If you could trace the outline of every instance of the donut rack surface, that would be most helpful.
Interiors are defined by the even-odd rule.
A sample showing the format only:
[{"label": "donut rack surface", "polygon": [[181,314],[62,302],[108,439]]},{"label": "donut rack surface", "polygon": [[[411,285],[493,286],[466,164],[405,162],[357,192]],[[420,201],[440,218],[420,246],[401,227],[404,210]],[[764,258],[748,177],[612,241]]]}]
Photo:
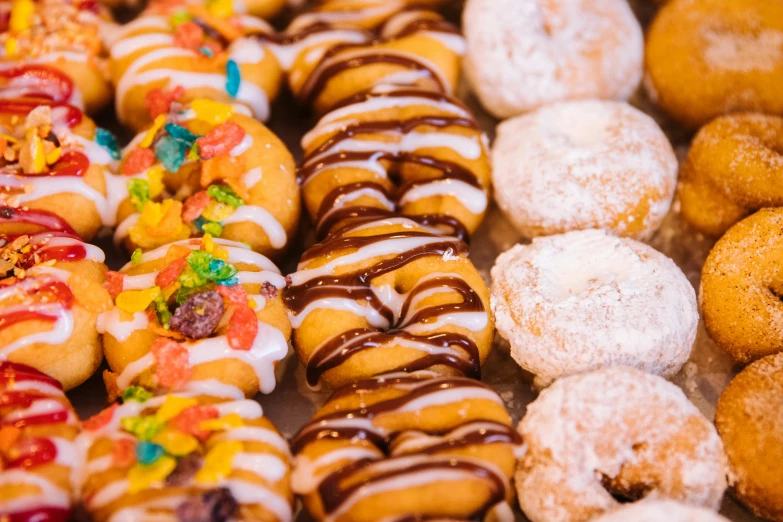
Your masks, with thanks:
[{"label": "donut rack surface", "polygon": [[[277,386],[273,393],[256,397],[268,419],[274,423],[285,437],[291,438],[324,403],[330,394],[330,390],[313,390],[308,387],[304,369],[291,349],[276,370]],[[714,419],[716,403],[721,392],[739,370],[730,359],[708,336],[701,319],[695,344],[690,360],[672,380],[678,385],[707,418]],[[647,243],[674,260],[698,291],[702,266],[715,240],[695,233],[681,219],[676,201],[661,227]],[[496,334],[493,351],[482,371],[482,380],[498,392],[510,413],[515,425],[524,416],[527,405],[537,397],[532,388],[532,376],[523,371],[510,357],[508,344]],[[497,207],[492,203],[483,223],[471,240],[470,258],[489,285],[490,271],[497,256],[519,242],[526,242],[504,217]],[[303,154],[298,140],[313,127],[314,118],[296,105],[288,93],[284,92],[275,103],[271,118],[266,124],[288,147],[298,162]],[[107,399],[101,371],[108,368],[105,364],[84,384],[69,392],[68,396],[81,418],[88,418],[105,408]],[[651,102],[641,87],[629,102],[653,117],[668,135],[681,162],[686,154],[692,134],[678,126]],[[312,226],[305,217],[298,234],[280,265],[283,274],[295,272],[297,261],[304,250],[315,242]],[[476,116],[482,128],[493,138],[497,121],[484,111],[462,82],[458,94]],[[763,520],[752,515],[727,492],[720,513],[734,522],[753,522]],[[109,269],[117,270],[130,259],[113,246],[110,236],[96,239],[94,243],[106,252]],[[95,118],[97,124],[111,130],[125,143],[133,136],[117,122],[112,107]],[[645,28],[655,12],[654,2],[647,0],[628,0]],[[462,1],[456,1],[444,13],[453,21],[458,21]],[[299,508],[295,522],[311,522],[309,515]],[[518,508],[514,511],[519,521],[527,521]],[[85,515],[76,513],[77,520],[89,522]],[[124,20],[121,12],[117,18]]]}]

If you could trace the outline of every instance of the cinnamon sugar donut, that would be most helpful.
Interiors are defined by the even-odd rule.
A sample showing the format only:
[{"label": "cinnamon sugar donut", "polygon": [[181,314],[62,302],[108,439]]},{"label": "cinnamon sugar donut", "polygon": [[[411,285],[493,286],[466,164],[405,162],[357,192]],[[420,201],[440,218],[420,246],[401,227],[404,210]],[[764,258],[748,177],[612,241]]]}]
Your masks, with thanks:
[{"label": "cinnamon sugar donut", "polygon": [[703,266],[700,291],[700,302],[708,334],[736,362],[747,363],[762,357],[783,351],[783,275],[780,271],[780,261],[783,257],[783,209],[763,209],[731,227],[712,249]]},{"label": "cinnamon sugar donut", "polygon": [[507,521],[515,519],[508,503],[512,497],[510,481],[522,443],[499,396],[487,386],[472,379],[411,374],[378,377],[338,389],[293,439],[292,444],[296,458],[292,486],[302,497],[307,509],[317,521],[351,522],[453,520]]},{"label": "cinnamon sugar donut", "polygon": [[729,522],[727,519],[708,509],[684,504],[669,500],[657,500],[649,499],[621,507],[616,510],[595,518],[590,522],[715,522]]},{"label": "cinnamon sugar donut", "polygon": [[643,38],[639,23],[625,0],[468,0],[463,15],[464,32],[467,43],[465,71],[473,89],[486,109],[499,118],[508,118],[556,101],[589,98],[625,100],[634,92],[642,76]]},{"label": "cinnamon sugar donut", "polygon": [[518,427],[527,447],[516,474],[515,481],[521,508],[532,522],[581,522],[619,507],[618,497],[633,501],[645,497],[671,499],[717,511],[726,488],[726,459],[721,441],[712,423],[705,418],[678,387],[657,376],[627,367],[615,367],[561,379],[544,391],[527,408],[527,412]]},{"label": "cinnamon sugar donut", "polygon": [[783,417],[779,406],[783,401],[783,353],[763,358],[751,364],[736,376],[724,390],[718,401],[716,413],[716,426],[725,446],[730,468],[729,479],[734,495],[758,516],[776,522],[783,522],[783,484],[780,479],[780,464],[783,460]]},{"label": "cinnamon sugar donut", "polygon": [[665,377],[674,376],[688,359],[695,340],[699,320],[695,292],[685,276],[672,260],[643,243],[611,236],[602,231],[590,230],[536,239],[529,245],[518,245],[499,256],[492,270],[492,309],[496,316],[498,332],[510,342],[512,356],[523,368],[536,375],[536,386],[545,386],[560,377],[610,366],[628,365]]},{"label": "cinnamon sugar donut", "polygon": [[294,329],[293,343],[300,360],[306,367],[308,384],[315,386],[321,381],[332,388],[380,374],[428,369],[447,375],[465,374],[477,378],[490,351],[494,334],[493,319],[489,309],[489,293],[477,270],[467,258],[467,245],[457,238],[441,235],[438,230],[402,217],[359,220],[336,231],[303,254],[296,272],[288,276],[290,283],[283,296]]},{"label": "cinnamon sugar donut", "polygon": [[645,83],[652,98],[672,116],[684,125],[696,127],[721,114],[738,111],[755,111],[772,114],[783,114],[783,2],[767,0],[671,0],[661,8],[650,27],[647,35]]},{"label": "cinnamon sugar donut", "polygon": [[507,217],[524,236],[532,237],[590,228],[606,229],[618,235],[641,239],[649,237],[660,225],[670,207],[677,181],[677,160],[667,138],[651,117],[625,103],[593,100],[557,103],[502,123],[498,128],[496,141],[493,146],[493,180],[496,201]]},{"label": "cinnamon sugar donut", "polygon": [[687,156],[682,166],[679,196],[682,217],[700,232],[720,236],[731,226],[759,208],[783,206],[783,188],[780,183],[780,173],[783,168],[783,118],[755,113],[721,116],[701,128],[692,143]]}]

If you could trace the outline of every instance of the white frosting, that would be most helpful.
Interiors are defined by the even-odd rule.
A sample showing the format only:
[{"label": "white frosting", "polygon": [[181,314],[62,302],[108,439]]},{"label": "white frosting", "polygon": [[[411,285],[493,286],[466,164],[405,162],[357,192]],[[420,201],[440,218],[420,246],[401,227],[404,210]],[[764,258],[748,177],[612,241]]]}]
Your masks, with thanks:
[{"label": "white frosting", "polygon": [[593,519],[592,522],[624,522],[628,521],[641,522],[727,522],[729,520],[709,509],[685,504],[673,500],[659,499],[648,499],[620,507],[608,513]]}]

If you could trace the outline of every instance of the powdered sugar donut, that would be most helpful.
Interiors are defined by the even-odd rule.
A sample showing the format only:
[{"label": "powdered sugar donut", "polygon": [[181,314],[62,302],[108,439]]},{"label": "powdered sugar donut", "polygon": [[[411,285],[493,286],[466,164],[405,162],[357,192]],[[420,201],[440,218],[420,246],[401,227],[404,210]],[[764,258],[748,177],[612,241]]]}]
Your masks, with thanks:
[{"label": "powdered sugar donut", "polygon": [[667,138],[652,118],[625,103],[593,100],[558,103],[502,123],[499,127],[493,153],[495,199],[508,218],[524,236],[532,237],[590,228],[605,229],[619,235],[642,239],[649,237],[660,225],[670,207],[677,181],[677,159]]},{"label": "powdered sugar donut", "polygon": [[668,258],[647,245],[628,239],[613,237],[601,231],[589,230],[536,239],[529,245],[518,245],[499,256],[492,270],[491,307],[496,317],[497,330],[510,342],[512,357],[525,369],[536,375],[536,386],[545,386],[560,377],[611,366],[628,365],[665,377],[675,374],[688,359],[696,336],[698,315],[695,291],[679,268]]},{"label": "powdered sugar donut", "polygon": [[728,522],[728,520],[708,509],[694,506],[690,506],[669,500],[647,500],[627,505],[608,514],[595,518],[590,522],[626,522],[630,521],[637,522]]},{"label": "powdered sugar donut", "polygon": [[642,76],[643,56],[643,37],[639,23],[625,0],[468,0],[463,15],[467,49],[465,68],[468,79],[486,109],[499,118],[507,118],[556,101],[581,98],[626,99],[634,92]]},{"label": "powdered sugar donut", "polygon": [[[532,522],[581,522],[621,506],[616,497],[634,501],[642,497],[675,499],[688,504],[718,510],[726,485],[726,459],[721,441],[714,427],[686,397],[678,387],[659,377],[629,367],[616,367],[562,379],[546,390],[530,405],[518,428],[527,446],[527,452],[520,462],[515,478],[521,508]],[[630,515],[621,520],[640,520]]]}]

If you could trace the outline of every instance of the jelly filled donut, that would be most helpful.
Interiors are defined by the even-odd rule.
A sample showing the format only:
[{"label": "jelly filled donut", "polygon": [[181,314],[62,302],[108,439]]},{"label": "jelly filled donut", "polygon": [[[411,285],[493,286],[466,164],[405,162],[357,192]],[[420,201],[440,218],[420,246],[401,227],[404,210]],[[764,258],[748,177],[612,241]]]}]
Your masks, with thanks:
[{"label": "jelly filled donut", "polygon": [[70,103],[93,114],[106,105],[111,99],[112,95],[103,55],[104,49],[102,38],[111,25],[105,10],[93,0],[13,0],[0,2],[0,97],[9,97],[35,95],[44,96],[57,102]]},{"label": "jelly filled donut", "polygon": [[104,254],[99,248],[83,243],[76,237],[61,233],[53,232],[32,235],[6,236],[0,234],[0,361],[7,360],[31,366],[56,379],[68,390],[82,383],[96,371],[102,359],[102,351],[96,324],[98,314],[109,309],[112,305],[110,297],[101,285],[104,280]]},{"label": "jelly filled donut", "polygon": [[643,44],[642,30],[627,2],[622,0],[468,0],[463,13],[464,32],[467,43],[465,66],[466,75],[483,106],[498,118],[508,118],[557,101],[590,98],[625,100],[633,94],[642,76]]},{"label": "jelly filled donut", "polygon": [[403,217],[390,217],[382,220],[366,219],[341,228],[303,254],[296,272],[288,276],[290,282],[284,296],[294,330],[294,347],[306,368],[308,384],[315,386],[321,381],[332,388],[384,373],[428,369],[447,375],[462,374],[478,378],[481,366],[491,349],[494,330],[487,288],[467,256],[467,244],[456,238],[442,235],[436,230]]},{"label": "jelly filled donut", "polygon": [[692,506],[669,500],[656,500],[650,499],[630,504],[593,519],[592,522],[626,522],[630,521],[637,522],[729,522],[725,518],[710,510],[702,507]]},{"label": "jelly filled donut", "polygon": [[557,103],[502,123],[498,128],[496,141],[493,146],[493,183],[495,187],[495,199],[506,216],[526,238],[584,229],[601,228],[618,235],[641,239],[647,238],[659,227],[670,207],[677,181],[677,159],[667,138],[651,117],[625,103],[592,100]]},{"label": "jelly filled donut", "polygon": [[138,247],[147,250],[181,239],[205,233],[247,243],[253,250],[270,255],[280,254],[296,230],[300,211],[300,199],[293,158],[282,142],[262,124],[236,111],[230,106],[199,98],[185,107],[173,106],[169,112],[157,116],[152,126],[134,139],[124,151],[120,172],[121,190],[114,197],[120,201],[115,242],[122,243],[131,251]]},{"label": "jelly filled donut", "polygon": [[720,236],[732,225],[760,208],[783,206],[783,189],[779,182],[780,170],[783,165],[783,118],[754,113],[721,116],[706,125],[697,134],[682,165],[679,196],[682,217],[700,232]]},{"label": "jelly filled donut", "polygon": [[83,432],[78,441],[87,455],[82,480],[82,501],[94,522],[117,520],[241,521],[288,522],[292,520],[293,495],[289,486],[290,456],[288,445],[269,420],[265,419],[259,403],[240,397],[221,397],[219,389],[208,383],[189,392],[155,397],[145,389],[136,387],[126,390],[122,404],[115,404],[83,423]]},{"label": "jelly filled donut", "polygon": [[177,390],[194,380],[212,379],[236,387],[247,396],[272,392],[276,383],[274,371],[277,364],[287,354],[291,328],[280,296],[285,280],[273,263],[241,243],[207,237],[201,239],[181,240],[143,254],[139,251],[120,271],[107,273],[109,291],[114,298],[115,308],[100,316],[99,329],[103,332],[104,351],[111,370],[104,375],[111,396],[137,383],[155,390]]},{"label": "jelly filled donut", "polygon": [[671,499],[717,511],[726,488],[725,457],[722,443],[714,427],[675,385],[659,377],[629,367],[616,367],[563,378],[545,390],[527,408],[527,413],[517,427],[528,449],[520,462],[515,479],[521,509],[532,522],[573,522],[589,520],[603,513],[620,507],[619,498],[635,501],[645,497]]},{"label": "jelly filled donut", "polygon": [[79,432],[78,420],[59,382],[28,366],[2,361],[0,365],[0,433],[2,437],[0,448],[0,516],[12,522],[36,521],[65,522],[71,519],[70,514],[73,494],[71,478],[79,464],[75,440]]},{"label": "jelly filled donut", "polygon": [[686,126],[697,127],[722,114],[739,111],[755,111],[783,116],[783,4],[777,1],[759,0],[671,0],[661,8],[650,27],[647,35],[646,56],[646,84],[651,97],[673,117]]},{"label": "jelly filled donut", "polygon": [[725,446],[729,464],[729,479],[734,495],[758,516],[776,522],[783,521],[783,485],[780,481],[779,464],[783,458],[783,432],[779,406],[783,400],[783,353],[765,357],[749,365],[732,380],[719,398],[716,414],[716,426]]},{"label": "jelly filled donut", "polygon": [[120,152],[112,133],[98,127],[75,106],[58,103],[49,103],[44,100],[18,98],[14,99],[0,99],[0,151],[0,233],[18,234],[54,230],[78,235],[86,240],[92,239],[103,225],[114,225],[116,211],[110,197],[111,169]]},{"label": "jelly filled donut", "polygon": [[116,86],[116,110],[120,122],[136,131],[141,131],[158,114],[164,112],[172,101],[185,103],[201,97],[240,106],[244,112],[260,120],[268,119],[270,101],[276,97],[282,82],[282,71],[273,55],[265,51],[261,43],[246,36],[252,33],[272,31],[268,24],[251,16],[234,14],[230,2],[219,1],[210,3],[179,3],[154,4],[138,18],[124,27],[110,49],[112,75]]},{"label": "jelly filled donut", "polygon": [[464,238],[479,226],[487,207],[490,166],[485,137],[471,113],[458,100],[418,88],[381,86],[360,94],[343,102],[319,121],[318,125],[303,138],[304,159],[298,173],[305,204],[320,236],[353,219],[396,212]]},{"label": "jelly filled donut", "polygon": [[701,308],[708,334],[736,362],[747,363],[762,357],[783,351],[783,277],[780,271],[780,261],[783,254],[783,209],[763,209],[731,227],[712,249],[703,266],[700,293]]},{"label": "jelly filled donut", "polygon": [[499,256],[492,270],[492,309],[496,317],[498,331],[510,344],[512,356],[523,368],[536,375],[536,386],[545,386],[563,376],[618,365],[632,366],[667,378],[676,374],[688,359],[696,337],[699,317],[694,289],[685,276],[672,260],[643,243],[608,235],[603,231],[589,230],[535,239],[530,245],[518,245]]},{"label": "jelly filled donut", "polygon": [[514,521],[509,504],[513,495],[510,484],[517,457],[522,451],[522,440],[514,430],[501,398],[485,384],[466,378],[421,376],[417,373],[373,378],[338,389],[291,442],[296,457],[292,485],[313,517],[318,521],[353,522],[439,520]]}]

